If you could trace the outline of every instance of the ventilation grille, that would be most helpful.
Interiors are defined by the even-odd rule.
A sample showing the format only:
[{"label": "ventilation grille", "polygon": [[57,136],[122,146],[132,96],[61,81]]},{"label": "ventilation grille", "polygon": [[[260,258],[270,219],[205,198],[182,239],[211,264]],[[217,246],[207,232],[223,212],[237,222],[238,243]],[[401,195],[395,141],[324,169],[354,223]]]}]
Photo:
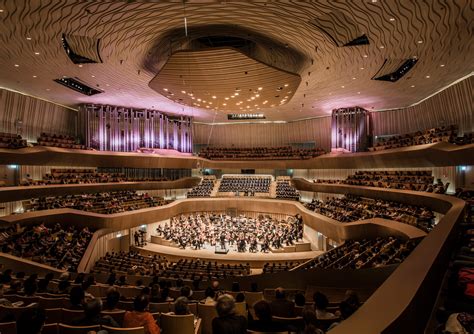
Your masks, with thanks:
[{"label": "ventilation grille", "polygon": [[99,90],[91,87],[85,84],[74,78],[69,78],[65,78],[55,79],[54,81],[64,86],[76,91],[85,95],[90,96],[102,93],[103,92]]},{"label": "ventilation grille", "polygon": [[408,73],[415,65],[419,60],[416,58],[411,58],[409,59],[386,59],[380,70],[377,73],[372,79],[382,81],[396,82]]}]

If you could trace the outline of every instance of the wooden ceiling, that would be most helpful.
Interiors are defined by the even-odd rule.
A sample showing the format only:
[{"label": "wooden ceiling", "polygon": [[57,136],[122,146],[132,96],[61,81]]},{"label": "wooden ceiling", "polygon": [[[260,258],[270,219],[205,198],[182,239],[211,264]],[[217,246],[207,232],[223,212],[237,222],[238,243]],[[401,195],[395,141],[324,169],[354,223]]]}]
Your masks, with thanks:
[{"label": "wooden ceiling", "polygon": [[[192,115],[200,122],[225,121],[226,112],[217,112],[206,108],[184,106],[156,92],[147,85],[159,73],[157,64],[164,59],[157,59],[154,47],[167,32],[181,29],[185,38],[185,23],[189,35],[195,26],[220,25],[245,28],[298,51],[308,60],[297,67],[302,82],[286,104],[262,109],[268,120],[291,120],[329,115],[333,108],[357,105],[372,110],[404,107],[417,102],[456,80],[471,73],[474,69],[472,36],[474,13],[472,2],[467,0],[451,1],[438,0],[428,1],[401,0],[321,1],[304,2],[276,1],[229,2],[207,1],[142,2],[130,1],[85,1],[79,2],[46,0],[16,1],[1,0],[0,4],[1,34],[0,67],[0,86],[74,107],[81,103],[96,103],[158,109],[169,113]],[[100,39],[98,50],[103,63],[75,65],[67,56],[61,44],[62,34],[86,37],[88,41]],[[396,83],[370,80],[387,59],[405,59],[415,57],[420,60],[409,73]],[[57,84],[53,80],[63,76],[74,77],[105,92],[94,96],[85,96]],[[360,33],[367,35],[370,45],[346,47],[337,46]],[[168,57],[175,53],[176,49],[167,48]]]},{"label": "wooden ceiling", "polygon": [[299,75],[294,74],[280,70],[257,61],[232,48],[214,48],[200,51],[181,51],[173,54],[165,65],[151,82],[149,86],[159,93],[180,104],[222,112],[256,113],[266,108],[284,105],[292,98],[301,81]]}]

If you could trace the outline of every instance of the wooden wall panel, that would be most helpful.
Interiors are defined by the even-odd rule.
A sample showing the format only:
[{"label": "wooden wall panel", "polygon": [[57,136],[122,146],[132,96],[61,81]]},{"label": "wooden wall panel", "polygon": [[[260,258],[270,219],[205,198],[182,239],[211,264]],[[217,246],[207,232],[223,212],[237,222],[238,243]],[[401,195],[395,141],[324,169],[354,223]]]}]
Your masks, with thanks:
[{"label": "wooden wall panel", "polygon": [[[21,134],[23,138],[29,141],[36,141],[41,132],[71,135],[76,135],[76,126],[77,112],[73,110],[49,102],[8,90],[0,89],[0,132],[13,133],[17,133]],[[22,121],[22,126],[18,127],[18,121]]]},{"label": "wooden wall panel", "polygon": [[194,124],[194,144],[209,144],[213,146],[224,147],[228,147],[232,146],[239,147],[283,146],[292,143],[315,142],[317,146],[329,151],[330,145],[330,138],[331,130],[329,117],[323,117],[314,119],[285,123],[245,123],[241,124],[237,123],[233,124]]},{"label": "wooden wall panel", "polygon": [[372,118],[374,135],[384,135],[408,133],[430,128],[455,124],[458,125],[461,132],[470,132],[474,131],[474,116],[473,91],[474,75],[450,87],[415,106],[399,109],[381,112],[372,112]]}]

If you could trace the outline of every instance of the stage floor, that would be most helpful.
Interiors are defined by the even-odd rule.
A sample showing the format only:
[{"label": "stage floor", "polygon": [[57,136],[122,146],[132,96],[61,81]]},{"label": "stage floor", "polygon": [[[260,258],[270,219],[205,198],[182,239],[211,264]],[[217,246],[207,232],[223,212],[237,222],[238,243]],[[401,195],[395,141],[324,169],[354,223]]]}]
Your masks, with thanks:
[{"label": "stage floor", "polygon": [[226,263],[250,263],[251,267],[260,267],[267,262],[283,262],[296,261],[303,262],[324,253],[323,251],[290,252],[288,253],[264,253],[260,252],[256,253],[244,252],[246,253],[240,253],[231,248],[227,254],[215,254],[214,247],[210,247],[199,250],[189,249],[191,248],[183,249],[173,247],[160,245],[151,243],[147,243],[147,245],[140,247],[134,247],[142,253],[160,254],[165,256],[169,259],[173,261],[180,258],[190,258],[206,260],[215,260]]}]

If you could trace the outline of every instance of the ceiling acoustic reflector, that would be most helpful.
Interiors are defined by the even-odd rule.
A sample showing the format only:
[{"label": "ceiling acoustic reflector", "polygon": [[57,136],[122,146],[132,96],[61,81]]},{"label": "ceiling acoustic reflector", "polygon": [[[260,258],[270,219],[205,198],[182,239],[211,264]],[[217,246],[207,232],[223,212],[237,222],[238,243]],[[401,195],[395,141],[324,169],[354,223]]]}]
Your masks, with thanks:
[{"label": "ceiling acoustic reflector", "polygon": [[416,58],[411,58],[409,59],[386,59],[382,66],[376,74],[372,79],[373,80],[396,82],[407,74],[415,65],[419,60]]}]

